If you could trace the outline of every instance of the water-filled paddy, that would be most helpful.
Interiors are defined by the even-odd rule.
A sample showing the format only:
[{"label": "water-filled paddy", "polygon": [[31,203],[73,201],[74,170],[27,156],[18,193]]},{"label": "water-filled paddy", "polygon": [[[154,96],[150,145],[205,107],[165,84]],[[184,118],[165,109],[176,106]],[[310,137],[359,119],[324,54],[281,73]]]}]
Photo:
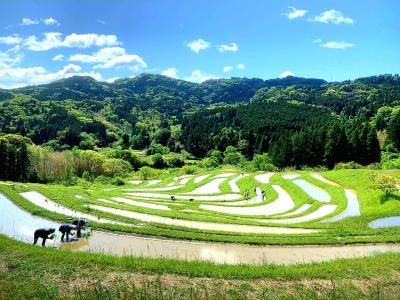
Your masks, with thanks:
[{"label": "water-filled paddy", "polygon": [[[238,264],[242,263],[259,265],[264,264],[279,264],[286,265],[298,263],[307,263],[325,261],[340,258],[351,258],[368,256],[386,252],[400,252],[400,245],[395,244],[375,245],[331,246],[253,246],[241,244],[227,244],[183,241],[141,237],[132,235],[124,235],[98,231],[94,231],[89,239],[82,239],[77,242],[65,243],[61,244],[55,240],[47,244],[70,250],[85,251],[122,256],[130,255],[157,258],[165,258],[185,260],[203,260],[217,263]],[[36,217],[23,210],[7,198],[0,194],[0,232],[6,235],[25,242],[31,242],[34,230],[41,227],[49,227],[58,228],[59,224],[40,217]]]},{"label": "water-filled paddy", "polygon": [[395,227],[400,227],[400,216],[392,216],[394,217],[389,217],[377,219],[373,221],[372,221],[367,225],[371,228],[376,228]]}]

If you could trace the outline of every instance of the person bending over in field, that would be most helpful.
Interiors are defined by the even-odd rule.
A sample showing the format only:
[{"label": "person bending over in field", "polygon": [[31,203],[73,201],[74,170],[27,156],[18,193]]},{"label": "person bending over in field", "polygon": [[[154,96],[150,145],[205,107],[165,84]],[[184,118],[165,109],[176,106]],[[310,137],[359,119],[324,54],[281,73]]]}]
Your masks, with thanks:
[{"label": "person bending over in field", "polygon": [[70,235],[72,230],[76,230],[78,226],[69,224],[64,224],[59,227],[59,231],[62,233],[61,240],[63,242],[64,242],[64,238],[66,235],[66,240],[68,243],[69,239],[69,235]]},{"label": "person bending over in field", "polygon": [[81,231],[82,229],[85,230],[85,227],[88,223],[86,219],[86,221],[81,219],[80,219],[73,221],[73,223],[72,224],[76,226],[77,230],[77,238],[81,238]]},{"label": "person bending over in field", "polygon": [[42,229],[37,229],[34,233],[34,240],[33,244],[36,245],[39,238],[42,238],[42,246],[45,247],[46,240],[49,239],[53,239],[54,237],[54,235],[55,229],[51,228],[40,228]]}]

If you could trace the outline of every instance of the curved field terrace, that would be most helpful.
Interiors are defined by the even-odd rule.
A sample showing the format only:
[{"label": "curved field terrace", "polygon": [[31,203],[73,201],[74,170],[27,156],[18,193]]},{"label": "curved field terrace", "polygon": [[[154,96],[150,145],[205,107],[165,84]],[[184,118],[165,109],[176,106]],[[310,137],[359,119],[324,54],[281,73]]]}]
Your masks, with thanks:
[{"label": "curved field terrace", "polygon": [[[70,218],[84,218],[90,220],[92,228],[114,232],[135,233],[141,235],[186,240],[196,240],[206,242],[225,242],[241,244],[259,244],[314,245],[319,244],[378,243],[389,241],[398,241],[394,238],[399,230],[398,217],[389,210],[379,213],[372,211],[366,197],[370,190],[363,188],[359,193],[356,187],[358,176],[350,181],[346,171],[333,171],[321,173],[301,171],[294,173],[244,173],[236,169],[222,169],[196,174],[141,180],[134,178],[128,179],[128,184],[121,187],[95,185],[66,187],[58,185],[25,184],[9,189],[6,182],[2,186],[2,191],[19,205],[37,215],[60,221],[72,220]],[[327,260],[323,253],[339,253],[337,252],[318,250],[319,260]],[[124,238],[120,238],[126,244],[131,244]],[[317,261],[314,257],[306,261]],[[361,177],[369,176],[361,172]]]}]

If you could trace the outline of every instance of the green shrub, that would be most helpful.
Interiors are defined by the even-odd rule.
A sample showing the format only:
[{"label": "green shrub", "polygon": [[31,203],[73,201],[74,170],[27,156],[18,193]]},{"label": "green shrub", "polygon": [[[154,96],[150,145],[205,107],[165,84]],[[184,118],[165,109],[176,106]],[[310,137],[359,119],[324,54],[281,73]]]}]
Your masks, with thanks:
[{"label": "green shrub", "polygon": [[249,172],[253,172],[257,170],[254,166],[255,165],[251,162],[253,161],[251,161],[244,160],[240,162],[239,167],[244,170]]},{"label": "green shrub", "polygon": [[384,194],[386,196],[388,196],[395,192],[399,190],[400,180],[393,176],[391,176],[387,174],[379,174],[374,172],[371,176],[372,184],[372,188],[381,190]]},{"label": "green shrub", "polygon": [[141,180],[147,180],[155,175],[155,170],[153,168],[146,166],[142,167],[141,167],[138,172],[138,175]]},{"label": "green shrub", "polygon": [[114,178],[113,178],[111,182],[112,185],[121,186],[125,184],[125,182],[122,178],[118,177]]},{"label": "green shrub", "polygon": [[110,183],[110,178],[103,175],[101,175],[99,176],[94,179],[94,183],[101,184],[105,184],[105,185]]},{"label": "green shrub", "polygon": [[221,151],[217,150],[211,150],[207,153],[206,157],[210,158],[217,162],[218,164],[218,165],[223,163],[223,153]]},{"label": "green shrub", "polygon": [[131,165],[126,161],[122,159],[116,158],[109,158],[111,159],[106,159],[104,163],[103,164],[103,168],[106,176],[112,177],[125,175],[125,174],[129,173],[132,169]]},{"label": "green shrub", "polygon": [[223,159],[224,164],[237,165],[243,160],[243,158],[242,154],[237,151],[235,147],[231,146],[227,146],[225,151],[224,154],[224,161]]},{"label": "green shrub", "polygon": [[214,168],[219,166],[220,164],[217,160],[211,157],[208,157],[202,160],[202,166],[205,168]]},{"label": "green shrub", "polygon": [[399,169],[400,167],[400,153],[386,152],[382,152],[381,155],[381,165],[383,169]]},{"label": "green shrub", "polygon": [[345,163],[341,162],[336,164],[334,168],[335,170],[346,169],[359,169],[364,167],[358,163],[351,161],[352,162],[347,162]]},{"label": "green shrub", "polygon": [[252,162],[254,166],[254,169],[260,171],[276,171],[277,167],[272,164],[272,160],[271,159],[267,153],[263,153],[265,154],[258,154],[254,155]]},{"label": "green shrub", "polygon": [[161,154],[166,154],[170,153],[170,149],[167,147],[160,144],[154,143],[152,143],[146,151],[147,156],[148,155]]},{"label": "green shrub", "polygon": [[108,151],[105,153],[108,158],[117,158],[122,159],[130,163],[133,169],[136,170],[142,166],[140,159],[132,150],[128,150],[115,149]]},{"label": "green shrub", "polygon": [[373,170],[377,170],[381,169],[381,167],[380,163],[372,163],[368,165],[367,168]]},{"label": "green shrub", "polygon": [[184,159],[181,155],[177,154],[172,154],[168,160],[167,161],[168,166],[173,167],[182,167],[184,164]]},{"label": "green shrub", "polygon": [[185,174],[191,175],[196,174],[199,172],[199,167],[194,165],[186,165],[181,168],[182,173]]},{"label": "green shrub", "polygon": [[165,162],[161,154],[159,153],[157,153],[153,155],[152,158],[153,167],[156,168],[163,168],[165,166]]},{"label": "green shrub", "polygon": [[93,178],[88,171],[84,171],[82,175],[82,179],[83,179],[87,181],[92,182],[93,180]]},{"label": "green shrub", "polygon": [[83,150],[92,150],[95,148],[96,144],[98,141],[95,135],[93,134],[89,134],[85,132],[81,132],[79,136],[81,140],[79,144],[79,148]]}]

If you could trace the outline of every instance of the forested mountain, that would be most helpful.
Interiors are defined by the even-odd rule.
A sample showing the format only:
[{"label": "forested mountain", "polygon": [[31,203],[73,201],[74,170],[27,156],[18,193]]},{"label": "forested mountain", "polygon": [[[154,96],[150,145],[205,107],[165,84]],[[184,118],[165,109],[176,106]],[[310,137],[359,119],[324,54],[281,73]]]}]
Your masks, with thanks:
[{"label": "forested mountain", "polygon": [[199,157],[203,157],[212,149],[224,150],[227,146],[235,146],[245,156],[250,158],[256,153],[268,152],[277,166],[327,165],[331,166],[337,162],[352,160],[364,164],[378,161],[380,152],[377,137],[379,131],[381,146],[397,151],[400,145],[400,80],[398,75],[385,75],[362,78],[352,81],[328,83],[323,80],[292,77],[268,80],[242,78],[216,79],[197,84],[160,75],[143,74],[133,78],[121,79],[111,83],[99,82],[89,77],[72,77],[44,85],[27,87],[10,90],[0,90],[0,132],[22,134],[37,144],[46,144],[57,150],[75,147],[86,149],[116,145],[141,149],[159,144],[173,151],[186,150]]},{"label": "forested mountain", "polygon": [[38,100],[64,100],[68,99],[81,100],[103,100],[107,97],[111,97],[116,96],[113,89],[107,84],[109,83],[99,82],[89,76],[74,76],[69,78],[63,79],[47,84],[35,86],[31,86],[15,89],[14,92],[30,96]]},{"label": "forested mountain", "polygon": [[317,86],[327,83],[323,80],[317,79],[309,79],[290,76],[285,78],[266,80],[241,78],[219,79],[209,80],[199,84],[155,74],[142,74],[133,78],[120,79],[112,83],[99,82],[90,77],[82,76],[74,76],[66,79],[62,79],[49,84],[19,88],[14,90],[14,92],[30,96],[39,100],[64,100],[68,99],[81,100],[89,99],[94,100],[104,100],[110,97],[120,97],[127,98],[139,96],[150,105],[157,105],[157,98],[162,97],[172,97],[178,99],[182,106],[186,103],[198,104],[229,103],[246,102],[255,94],[257,90],[264,87],[300,85],[311,86]]}]

